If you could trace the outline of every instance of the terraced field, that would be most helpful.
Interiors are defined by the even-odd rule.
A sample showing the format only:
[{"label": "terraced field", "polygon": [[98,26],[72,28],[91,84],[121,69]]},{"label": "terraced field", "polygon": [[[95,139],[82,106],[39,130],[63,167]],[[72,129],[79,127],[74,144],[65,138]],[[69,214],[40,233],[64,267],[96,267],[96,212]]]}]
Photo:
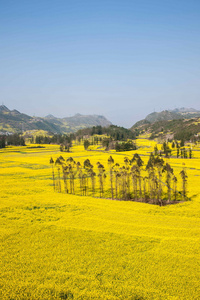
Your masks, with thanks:
[{"label": "terraced field", "polygon": [[[183,203],[161,207],[154,205],[129,201],[121,201],[65,194],[53,192],[51,167],[48,162],[51,156],[55,159],[61,154],[58,146],[45,144],[45,148],[11,147],[0,151],[0,190],[1,194],[0,209],[0,236],[1,240],[0,249],[0,299],[92,299],[115,300],[119,299],[132,300],[152,299],[189,300],[200,299],[200,158],[200,148],[196,147],[194,152],[194,158],[190,159],[170,158],[169,162],[178,174],[184,161],[187,170],[189,196],[191,200]],[[106,166],[110,154],[94,149],[90,151],[84,151],[82,146],[74,146],[71,153],[63,154],[64,158],[71,156],[76,160],[84,161],[87,157],[94,165],[98,160]],[[135,152],[140,153],[146,162],[155,143],[145,139],[141,139],[136,142],[140,148],[135,151],[123,153],[111,153],[116,162],[122,162],[125,156],[132,157]]]}]

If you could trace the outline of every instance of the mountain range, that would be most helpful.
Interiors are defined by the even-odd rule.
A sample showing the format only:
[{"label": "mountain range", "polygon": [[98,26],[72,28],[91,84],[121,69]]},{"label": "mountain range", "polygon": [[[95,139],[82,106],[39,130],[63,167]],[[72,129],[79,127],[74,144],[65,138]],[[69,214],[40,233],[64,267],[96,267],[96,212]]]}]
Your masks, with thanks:
[{"label": "mountain range", "polygon": [[[15,109],[13,110],[8,109],[5,105],[0,105],[0,134],[5,134],[27,132],[31,133],[32,130],[43,130],[49,133],[66,134],[72,133],[82,129],[99,125],[103,127],[107,127],[112,124],[112,123],[103,116],[99,115],[85,115],[77,114],[71,117],[59,118],[52,115],[48,115],[45,117],[32,117],[26,114],[22,113]],[[189,139],[200,132],[200,111],[192,108],[177,108],[173,110],[166,110],[159,112],[154,112],[149,114],[142,120],[134,124],[130,129],[139,133],[145,132],[152,135],[152,137],[159,137],[164,138],[170,136],[170,138],[176,137],[178,140],[183,134],[187,135],[187,139]]]},{"label": "mountain range", "polygon": [[49,115],[43,118],[41,117],[32,117],[26,114],[22,113],[17,110],[10,110],[4,105],[0,105],[0,133],[19,133],[25,131],[38,130],[42,130],[46,131],[50,133],[65,134],[75,132],[80,129],[88,127],[96,126],[100,125],[105,127],[113,124],[103,116],[99,115],[85,115],[77,114],[71,117],[59,118],[52,116],[54,115]]},{"label": "mountain range", "polygon": [[183,108],[177,108],[173,110],[166,110],[159,112],[154,112],[147,115],[144,119],[137,122],[132,126],[132,129],[136,128],[140,126],[149,124],[154,123],[160,121],[166,121],[182,119],[189,119],[196,118],[200,117],[200,111],[197,110],[192,108],[187,108],[181,107]]},{"label": "mountain range", "polygon": [[146,133],[150,134],[151,138],[172,139],[176,139],[178,140],[183,139],[188,141],[194,139],[195,136],[199,135],[200,131],[200,111],[192,108],[179,108],[172,110],[165,110],[161,112],[154,112],[146,116],[146,118],[134,124],[131,128],[131,130],[136,131],[140,133]]}]

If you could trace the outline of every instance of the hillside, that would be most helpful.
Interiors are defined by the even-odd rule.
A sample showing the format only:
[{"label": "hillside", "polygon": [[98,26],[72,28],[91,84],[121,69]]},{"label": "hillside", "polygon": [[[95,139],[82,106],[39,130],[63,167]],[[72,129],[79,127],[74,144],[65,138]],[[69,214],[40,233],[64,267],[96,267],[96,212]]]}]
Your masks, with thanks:
[{"label": "hillside", "polygon": [[38,117],[32,117],[22,113],[16,110],[10,110],[4,105],[0,105],[0,133],[19,133],[23,131],[38,130],[42,130],[53,133],[60,133],[62,134],[67,133],[71,133],[83,128],[95,126],[99,125],[103,126],[107,126],[111,125],[111,122],[107,120],[104,116],[94,115],[85,115],[77,114],[72,117],[61,118],[57,118],[51,115],[44,118]]},{"label": "hillside", "polygon": [[132,128],[136,128],[139,126],[147,124],[154,123],[160,121],[167,121],[172,120],[185,119],[200,118],[200,111],[197,110],[192,108],[186,108],[182,107],[184,108],[177,108],[173,110],[166,110],[159,112],[154,112],[147,115],[144,119],[137,122],[132,126]]},{"label": "hillside", "polygon": [[77,130],[85,128],[99,125],[105,127],[110,125],[113,124],[104,117],[105,116],[97,115],[86,115],[76,114],[75,116],[62,118],[57,118],[51,115],[45,116],[44,120],[51,124],[55,125],[61,128],[62,133],[69,132],[76,132]]},{"label": "hillside", "polygon": [[188,119],[193,118],[200,117],[200,111],[197,110],[192,108],[186,108],[182,107],[182,108],[177,109],[179,108],[177,108],[171,111],[172,112],[182,116],[184,119]]},{"label": "hillside", "polygon": [[151,134],[151,138],[169,138],[189,140],[194,139],[200,132],[200,112],[194,109],[190,109],[182,108],[180,109],[176,109],[172,111],[168,111],[166,110],[159,113],[155,112],[150,114],[144,119],[134,124],[131,128],[131,130],[138,130],[140,133],[143,132]]}]

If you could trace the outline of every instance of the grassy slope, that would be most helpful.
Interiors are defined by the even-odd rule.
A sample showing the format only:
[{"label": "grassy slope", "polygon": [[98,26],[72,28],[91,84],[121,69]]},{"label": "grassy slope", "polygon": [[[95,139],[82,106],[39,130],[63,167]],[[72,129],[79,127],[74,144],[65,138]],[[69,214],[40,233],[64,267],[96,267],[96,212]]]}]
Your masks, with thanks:
[{"label": "grassy slope", "polygon": [[[1,151],[0,171],[1,185],[0,220],[1,224],[0,235],[1,240],[0,249],[0,299],[65,299],[88,299],[199,299],[200,291],[199,286],[200,276],[199,272],[200,212],[199,180],[200,170],[200,152],[196,151],[194,160],[184,160],[188,168],[187,172],[190,177],[188,185],[192,195],[199,194],[189,202],[165,207],[160,207],[147,204],[76,196],[54,193],[52,189],[51,170],[48,165],[49,156],[57,157],[60,153],[57,146],[48,146],[44,149],[11,148]],[[100,161],[106,164],[109,154],[83,151],[80,147],[74,147],[72,155],[83,160],[89,155],[92,162]],[[181,167],[182,159],[169,159],[173,166],[179,172]],[[132,152],[113,155],[116,161],[120,161],[127,154],[132,156]],[[142,148],[138,153],[145,154],[152,148]],[[149,141],[141,140],[140,145],[152,146]],[[65,158],[70,155],[66,153]]]},{"label": "grassy slope", "polygon": [[135,124],[132,128],[132,130],[139,129],[140,131],[144,130],[147,134],[147,132],[152,134],[154,138],[159,137],[163,139],[168,134],[173,134],[175,139],[179,140],[183,139],[188,141],[193,139],[195,135],[200,133],[200,118],[196,118],[192,119],[181,119],[157,121],[153,123],[146,124],[141,121]]}]

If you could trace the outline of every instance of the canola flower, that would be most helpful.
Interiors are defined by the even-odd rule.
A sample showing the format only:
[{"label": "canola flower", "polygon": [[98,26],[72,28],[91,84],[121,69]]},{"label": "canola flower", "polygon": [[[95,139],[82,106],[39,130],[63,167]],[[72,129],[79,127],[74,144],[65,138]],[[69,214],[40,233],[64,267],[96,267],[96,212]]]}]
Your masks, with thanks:
[{"label": "canola flower", "polygon": [[[143,202],[157,204],[161,206],[166,203],[171,204],[178,200],[187,200],[187,174],[184,166],[179,175],[182,180],[182,192],[177,190],[178,180],[174,173],[173,169],[168,162],[165,163],[163,159],[159,155],[151,153],[146,166],[141,158],[138,153],[135,153],[131,159],[124,157],[123,165],[117,164],[111,155],[107,161],[109,170],[105,168],[103,164],[97,161],[96,168],[93,166],[88,158],[82,164],[71,157],[65,158],[61,155],[54,161],[52,157],[50,159],[50,163],[52,167],[52,175],[54,192],[55,191],[61,192],[61,176],[63,180],[65,193],[81,195],[90,195],[94,196],[97,195],[113,199],[130,200],[139,200]],[[96,185],[96,181],[100,181],[98,185]],[[165,173],[165,180],[163,177],[163,173]]]},{"label": "canola flower", "polygon": [[[60,154],[59,147],[55,145],[45,145],[45,148],[12,147],[1,150],[0,173],[1,178],[0,185],[1,198],[0,205],[0,236],[1,240],[0,249],[0,299],[156,299],[190,299],[199,299],[200,292],[199,285],[200,279],[199,266],[200,252],[199,248],[200,224],[200,188],[199,184],[200,168],[200,149],[197,145],[193,149],[194,157],[190,160],[173,157],[164,160],[170,163],[176,174],[180,173],[184,161],[188,177],[188,196],[192,200],[175,205],[171,205],[162,207],[143,203],[111,200],[70,194],[53,192],[52,172],[51,167],[48,163],[51,156],[55,161]],[[76,145],[71,148],[72,152],[63,154],[66,159],[71,157],[82,164],[88,158],[93,165],[100,161],[106,167],[110,154],[118,164],[123,164],[124,156],[131,158],[137,150],[146,164],[155,145],[154,141],[142,139],[136,141],[139,149],[127,153],[103,152],[97,150],[85,151],[82,145]]]}]

